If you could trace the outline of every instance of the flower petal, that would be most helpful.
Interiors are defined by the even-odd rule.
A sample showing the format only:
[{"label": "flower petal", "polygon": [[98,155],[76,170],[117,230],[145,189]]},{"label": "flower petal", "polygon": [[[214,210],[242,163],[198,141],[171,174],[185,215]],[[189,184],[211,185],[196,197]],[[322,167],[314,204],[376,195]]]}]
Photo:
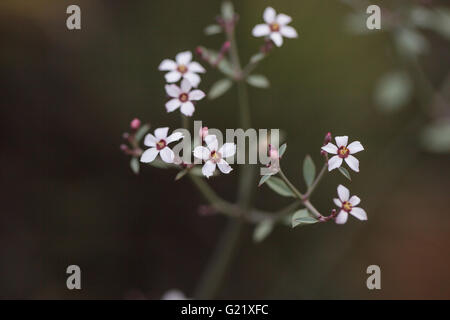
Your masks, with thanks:
[{"label": "flower petal", "polygon": [[349,189],[348,189],[344,186],[343,185],[339,185],[337,188],[337,192],[340,200],[342,201],[340,202],[344,202],[349,200],[350,194]]},{"label": "flower petal", "polygon": [[354,206],[358,205],[361,201],[359,197],[355,195],[351,196],[353,197],[350,197],[349,201],[352,206]]},{"label": "flower petal", "polygon": [[342,165],[342,161],[344,161],[340,157],[336,155],[336,156],[331,157],[328,161],[328,171],[330,171],[339,167]]},{"label": "flower petal", "polygon": [[177,71],[172,71],[165,74],[165,78],[168,83],[173,83],[178,81],[181,77],[181,73]]},{"label": "flower petal", "polygon": [[155,147],[158,140],[156,137],[151,134],[147,134],[145,137],[144,141],[144,145],[148,146],[149,147]]},{"label": "flower petal", "polygon": [[174,161],[175,156],[173,151],[168,147],[166,147],[161,150],[160,151],[160,156],[163,161],[167,163],[173,163]]},{"label": "flower petal", "polygon": [[328,143],[328,144],[322,147],[321,149],[329,153],[333,154],[337,154],[338,149],[334,144],[330,143]]},{"label": "flower petal", "polygon": [[271,41],[272,40],[274,42],[277,47],[281,47],[281,46],[283,43],[283,39],[280,33],[278,32],[274,32],[270,34]]},{"label": "flower petal", "polygon": [[281,26],[280,28],[280,32],[282,36],[289,38],[297,38],[298,36],[297,32],[296,31],[293,27],[289,26]]},{"label": "flower petal", "polygon": [[174,98],[174,99],[169,100],[165,105],[167,112],[171,112],[175,110],[179,107],[180,107],[181,103],[181,102],[178,98]]},{"label": "flower petal", "polygon": [[277,23],[283,26],[291,22],[292,20],[292,18],[285,14],[281,13],[277,15],[276,20]]},{"label": "flower petal", "polygon": [[163,128],[159,128],[154,131],[156,139],[166,139],[168,132],[169,128],[167,127],[161,127]]},{"label": "flower petal", "polygon": [[255,26],[252,31],[252,35],[256,37],[266,36],[270,34],[270,29],[269,25],[265,24],[259,24]]},{"label": "flower petal", "polygon": [[155,159],[159,152],[160,151],[155,148],[150,148],[143,152],[143,153],[141,156],[140,161],[144,163],[149,163],[153,161]]},{"label": "flower petal", "polygon": [[191,72],[188,72],[184,74],[183,77],[188,80],[193,87],[198,87],[199,84],[201,80],[200,76],[195,73]]},{"label": "flower petal", "polygon": [[341,210],[337,216],[335,220],[337,224],[345,224],[348,218],[348,213],[346,211],[342,210]]},{"label": "flower petal", "polygon": [[195,108],[192,102],[188,101],[184,103],[182,103],[180,111],[182,113],[187,116],[192,116],[195,110]]},{"label": "flower petal", "polygon": [[161,71],[172,71],[176,69],[177,67],[177,63],[176,65],[175,61],[168,59],[164,59],[160,64],[158,68]]},{"label": "flower petal", "polygon": [[353,156],[352,155],[348,155],[346,159],[345,157],[345,161],[350,168],[356,172],[359,172],[359,160]]},{"label": "flower petal", "polygon": [[167,94],[171,97],[176,98],[178,98],[181,93],[181,92],[180,88],[176,85],[175,84],[171,84],[169,85],[165,85],[165,90]]},{"label": "flower petal", "polygon": [[217,137],[214,135],[209,135],[205,137],[204,140],[208,147],[210,151],[217,151],[218,145]]},{"label": "flower petal", "polygon": [[335,137],[336,143],[338,148],[343,146],[347,146],[348,140],[348,136],[337,136]]},{"label": "flower petal", "polygon": [[203,146],[199,146],[195,148],[193,154],[194,152],[194,157],[204,160],[208,160],[210,157],[211,151],[210,153],[209,149]]},{"label": "flower petal", "polygon": [[351,154],[353,154],[364,150],[364,147],[362,145],[359,141],[355,141],[351,143],[350,143],[347,148],[348,148]]},{"label": "flower petal", "polygon": [[191,91],[192,86],[191,82],[188,80],[190,79],[184,78],[181,83],[181,87],[180,88],[182,93],[189,93],[190,89]]},{"label": "flower petal", "polygon": [[217,166],[218,164],[219,169],[222,173],[227,174],[231,172],[233,170],[229,164],[223,159],[222,159],[218,162]]},{"label": "flower petal", "polygon": [[213,175],[214,172],[216,168],[216,164],[213,162],[209,160],[203,165],[202,170],[203,175],[208,178]]},{"label": "flower petal", "polygon": [[276,11],[271,7],[267,7],[264,12],[263,14],[263,18],[265,22],[269,24],[275,22],[276,16]]},{"label": "flower petal", "polygon": [[190,62],[187,67],[189,72],[200,73],[204,73],[207,71],[197,62]]},{"label": "flower petal", "polygon": [[336,206],[340,208],[342,207],[342,203],[339,199],[335,198],[333,200]]},{"label": "flower petal", "polygon": [[236,152],[236,145],[233,143],[225,143],[218,151],[224,159],[225,158],[230,157],[234,155]]},{"label": "flower petal", "polygon": [[189,93],[189,100],[194,101],[203,99],[205,97],[205,93],[203,91],[199,90],[194,90]]},{"label": "flower petal", "polygon": [[169,136],[166,138],[166,143],[169,144],[169,143],[177,141],[183,138],[183,134],[180,132],[175,132],[173,133]]},{"label": "flower petal", "polygon": [[367,213],[363,209],[358,207],[354,207],[349,213],[358,219],[363,221],[368,219],[367,217]]},{"label": "flower petal", "polygon": [[192,53],[189,51],[185,51],[177,54],[175,59],[178,65],[184,65],[186,66],[191,62],[192,58]]}]

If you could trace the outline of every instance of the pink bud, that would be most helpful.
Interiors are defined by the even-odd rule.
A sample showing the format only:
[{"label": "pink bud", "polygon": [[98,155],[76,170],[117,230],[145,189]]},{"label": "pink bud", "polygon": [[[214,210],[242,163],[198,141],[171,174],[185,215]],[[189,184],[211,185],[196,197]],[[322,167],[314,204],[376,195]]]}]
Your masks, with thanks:
[{"label": "pink bud", "polygon": [[202,140],[208,135],[208,127],[204,126],[206,127],[202,127],[199,131],[199,136],[200,136]]},{"label": "pink bud", "polygon": [[127,152],[129,149],[127,145],[123,144],[122,145],[121,143],[120,148],[122,152]]},{"label": "pink bud", "polygon": [[230,41],[226,41],[223,45],[221,49],[221,52],[227,52],[229,49],[231,45],[231,42]]},{"label": "pink bud", "polygon": [[331,143],[332,137],[332,136],[331,132],[328,132],[325,137],[324,140],[324,144],[322,145],[327,145],[330,141]]},{"label": "pink bud", "polygon": [[140,127],[141,123],[141,121],[137,118],[135,118],[131,121],[130,126],[132,130],[136,130]]},{"label": "pink bud", "polygon": [[203,49],[201,47],[197,47],[195,50],[196,54],[200,56],[202,56],[203,52]]}]

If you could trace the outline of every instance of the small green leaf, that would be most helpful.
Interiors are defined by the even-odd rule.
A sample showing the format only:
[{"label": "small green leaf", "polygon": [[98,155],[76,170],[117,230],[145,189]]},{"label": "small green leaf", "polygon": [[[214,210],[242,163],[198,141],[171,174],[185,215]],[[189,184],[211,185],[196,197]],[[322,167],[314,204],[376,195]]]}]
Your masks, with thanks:
[{"label": "small green leaf", "polygon": [[350,174],[347,169],[343,167],[339,167],[338,169],[340,173],[346,177],[347,179],[351,181],[351,177]]},{"label": "small green leaf", "polygon": [[309,155],[307,155],[304,160],[303,165],[303,173],[304,179],[308,188],[311,186],[314,180],[316,172],[315,165],[312,159]]},{"label": "small green leaf", "polygon": [[221,60],[218,65],[218,68],[221,72],[230,77],[233,77],[234,73],[231,63],[226,59],[225,58]]},{"label": "small green leaf", "polygon": [[286,143],[282,145],[279,149],[279,157],[281,158],[285,152],[287,147],[287,144]]},{"label": "small green leaf", "polygon": [[140,164],[139,165],[139,160],[135,157],[133,157],[130,161],[130,165],[131,169],[135,175],[139,174]]},{"label": "small green leaf", "polygon": [[207,26],[204,30],[205,35],[213,35],[218,34],[222,32],[222,27],[220,25],[214,24],[212,25]]},{"label": "small green leaf", "polygon": [[289,197],[295,197],[291,190],[289,188],[284,181],[277,177],[273,177],[270,179],[266,180],[266,185],[271,188],[271,189],[277,193],[282,196]]},{"label": "small green leaf", "polygon": [[442,153],[450,153],[450,120],[444,120],[442,119],[438,121],[427,126],[422,130],[420,139],[421,141],[422,147],[431,152]]},{"label": "small green leaf", "polygon": [[220,80],[213,84],[208,94],[208,98],[212,100],[218,98],[231,88],[232,84],[232,80],[224,78]]},{"label": "small green leaf", "polygon": [[257,63],[264,59],[265,55],[264,53],[258,53],[254,55],[253,55],[250,60],[250,63],[253,64]]},{"label": "small green leaf", "polygon": [[274,225],[272,221],[268,220],[264,220],[257,225],[253,233],[253,241],[257,243],[263,241],[272,231],[274,227]]},{"label": "small green leaf", "polygon": [[429,48],[429,44],[427,39],[420,33],[413,28],[398,28],[394,34],[395,42],[400,52],[405,55],[410,56],[414,56],[422,54],[426,52]]},{"label": "small green leaf", "polygon": [[391,112],[399,110],[403,106],[408,103],[411,97],[413,88],[412,82],[407,74],[399,71],[395,71],[385,75],[380,79],[377,85],[375,92],[375,101],[381,110],[385,112]]},{"label": "small green leaf", "polygon": [[260,186],[264,184],[271,176],[272,175],[266,175],[262,176],[259,182],[258,186]]},{"label": "small green leaf", "polygon": [[221,9],[222,17],[227,21],[229,21],[233,19],[234,17],[234,8],[232,3],[230,2],[232,1],[224,1],[222,4]]},{"label": "small green leaf", "polygon": [[137,142],[141,142],[140,141],[148,131],[150,129],[150,125],[149,124],[145,124],[141,126],[136,133],[135,136]]},{"label": "small green leaf", "polygon": [[319,222],[316,218],[312,217],[307,210],[308,209],[303,209],[296,211],[292,216],[292,226],[293,228],[299,226],[309,224],[313,224]]},{"label": "small green leaf", "polygon": [[270,85],[270,83],[266,76],[260,75],[251,75],[247,77],[247,82],[252,86],[259,88],[268,88]]},{"label": "small green leaf", "polygon": [[183,170],[178,172],[175,178],[175,181],[177,181],[183,177],[188,173],[188,170],[186,169]]}]

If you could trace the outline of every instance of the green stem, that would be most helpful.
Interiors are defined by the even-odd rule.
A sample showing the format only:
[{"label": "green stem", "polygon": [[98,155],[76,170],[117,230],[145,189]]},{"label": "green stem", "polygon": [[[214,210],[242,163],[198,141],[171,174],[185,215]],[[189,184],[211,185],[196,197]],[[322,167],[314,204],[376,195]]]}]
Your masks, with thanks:
[{"label": "green stem", "polygon": [[311,213],[317,218],[320,219],[324,218],[323,216],[310,202],[288,179],[280,168],[279,172],[278,172],[280,176],[287,185],[296,196],[308,210]]},{"label": "green stem", "polygon": [[319,183],[322,179],[324,175],[327,171],[328,165],[328,161],[326,161],[324,165],[314,181],[313,182],[304,196],[305,199],[309,199],[311,195],[314,191]]}]

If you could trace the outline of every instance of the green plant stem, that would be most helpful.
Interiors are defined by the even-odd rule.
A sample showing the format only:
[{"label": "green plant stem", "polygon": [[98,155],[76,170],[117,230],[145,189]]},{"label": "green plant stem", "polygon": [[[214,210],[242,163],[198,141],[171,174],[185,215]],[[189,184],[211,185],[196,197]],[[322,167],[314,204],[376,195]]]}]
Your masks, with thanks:
[{"label": "green plant stem", "polygon": [[[196,297],[200,299],[211,299],[215,297],[222,284],[226,271],[234,256],[238,247],[244,225],[243,226],[244,217],[229,220],[226,228],[221,238],[214,254],[197,291]],[[254,174],[251,166],[246,165],[241,168],[238,191],[238,205],[246,211],[250,207],[252,191],[254,183],[252,183]],[[238,96],[240,111],[241,123],[244,130],[251,126],[247,89],[244,81],[238,81]],[[230,54],[236,78],[238,80],[242,72],[235,38],[234,27],[227,31],[227,37],[230,42]]]},{"label": "green plant stem", "polygon": [[312,194],[327,171],[328,167],[328,160],[327,160],[319,173],[311,185],[308,190],[304,195],[305,200],[306,199],[309,199],[311,195]]},{"label": "green plant stem", "polygon": [[294,194],[302,203],[308,210],[311,213],[317,218],[320,219],[324,218],[322,214],[318,211],[304,195],[291,183],[280,168],[279,172],[278,173],[282,179],[284,181]]}]

